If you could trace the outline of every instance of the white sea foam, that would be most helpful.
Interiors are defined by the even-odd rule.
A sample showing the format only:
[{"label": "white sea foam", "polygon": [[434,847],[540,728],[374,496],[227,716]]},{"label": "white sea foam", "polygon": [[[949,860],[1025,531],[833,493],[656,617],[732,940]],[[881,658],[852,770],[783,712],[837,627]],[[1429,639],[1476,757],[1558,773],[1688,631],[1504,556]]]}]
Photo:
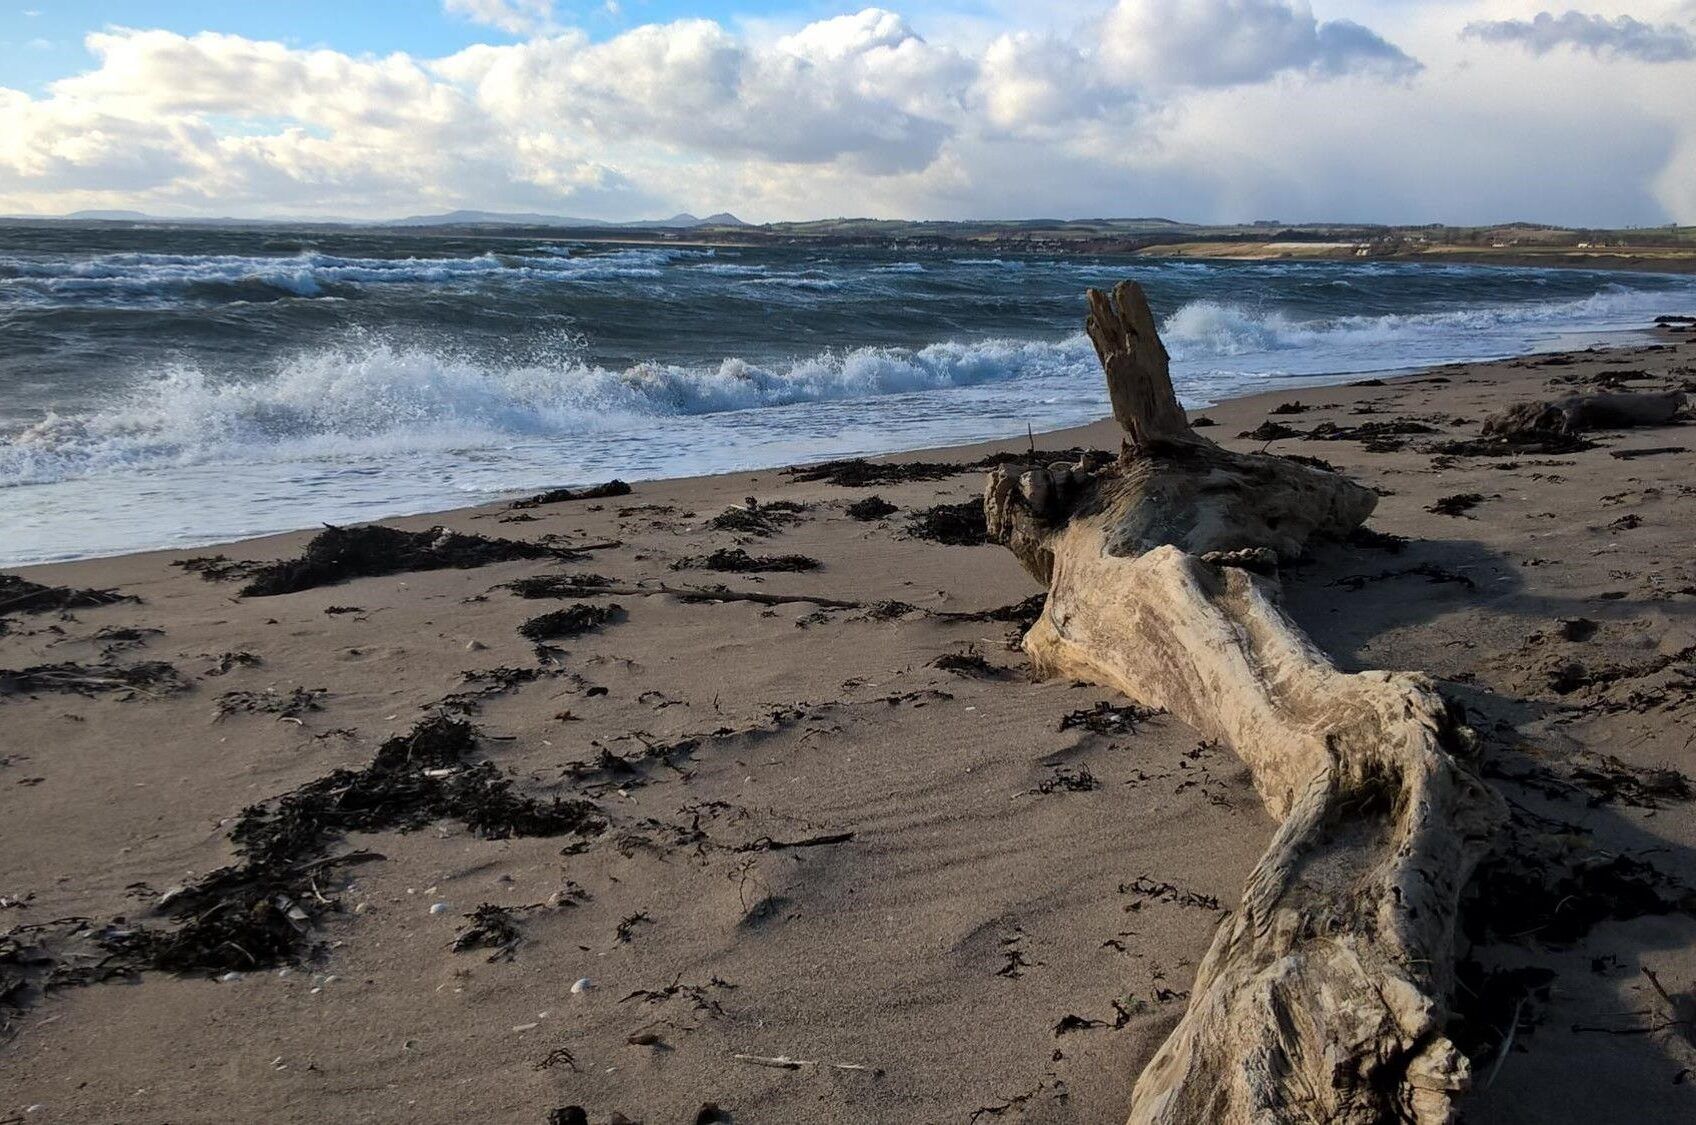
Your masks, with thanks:
[{"label": "white sea foam", "polygon": [[[546,359],[502,362],[391,342],[359,342],[297,354],[262,378],[235,378],[186,362],[161,369],[95,410],[75,415],[55,414],[0,442],[0,486],[47,482],[117,471],[208,463],[315,459],[406,450],[468,450],[527,440],[570,437],[662,416],[694,415],[1001,385],[1016,399],[1021,382],[1095,390],[1098,377],[1088,342],[1079,334],[1057,342],[1001,339],[940,343],[918,349],[859,347],[766,364],[733,357],[711,364],[639,363],[621,370],[594,364],[569,351]],[[1208,398],[1240,390],[1270,375],[1360,371],[1521,352],[1553,339],[1557,331],[1612,328],[1644,322],[1665,296],[1614,287],[1579,301],[1524,303],[1418,314],[1297,321],[1285,313],[1210,300],[1191,301],[1161,325],[1180,388]],[[817,279],[773,277],[750,280],[788,286]]]},{"label": "white sea foam", "polygon": [[938,344],[916,350],[868,347],[826,352],[784,363],[757,364],[736,357],[700,367],[645,362],[617,371],[566,356],[547,362],[492,363],[430,350],[379,343],[302,353],[263,379],[222,379],[201,367],[185,364],[168,367],[100,409],[76,416],[51,415],[0,444],[0,485],[40,483],[107,472],[221,461],[295,460],[394,450],[468,449],[527,439],[565,437],[657,416],[702,414],[937,390],[1070,372],[1090,362],[1088,344],[1081,336],[1059,343],[1002,340]]},{"label": "white sea foam", "polygon": [[1456,358],[1475,358],[1523,351],[1541,337],[1556,331],[1601,331],[1644,324],[1668,301],[1665,293],[1637,291],[1611,284],[1592,296],[1568,301],[1535,301],[1452,309],[1447,311],[1373,316],[1336,316],[1302,322],[1280,311],[1215,300],[1197,300],[1184,305],[1164,322],[1161,335],[1175,358],[1241,357],[1274,352],[1305,353],[1320,359],[1377,348],[1383,351],[1379,366],[1407,366],[1426,360],[1428,350],[1456,352]]}]

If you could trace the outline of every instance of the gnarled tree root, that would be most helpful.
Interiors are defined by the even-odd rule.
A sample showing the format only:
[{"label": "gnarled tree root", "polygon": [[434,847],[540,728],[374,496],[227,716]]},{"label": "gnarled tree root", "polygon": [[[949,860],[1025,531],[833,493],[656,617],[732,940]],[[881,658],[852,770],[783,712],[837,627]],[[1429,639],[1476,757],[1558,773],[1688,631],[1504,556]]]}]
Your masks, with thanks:
[{"label": "gnarled tree root", "polygon": [[[1275,603],[1276,581],[1252,574],[1302,552],[1310,538],[1343,535],[1369,515],[1375,497],[1341,476],[1267,456],[1232,453],[1171,424],[1175,403],[1141,290],[1122,284],[1111,300],[1093,293],[1090,324],[1128,440],[1118,462],[996,470],[985,487],[988,526],[1050,590],[1045,611],[1023,642],[1041,672],[1110,685],[1230,745],[1244,761],[1279,830],[1199,968],[1188,1011],[1133,1089],[1130,1122],[1438,1122],[1450,1120],[1454,1097],[1468,1083],[1468,1062],[1443,1033],[1453,975],[1455,917],[1460,893],[1503,818],[1500,799],[1463,764],[1470,736],[1424,675],[1339,671]],[[1152,401],[1165,403],[1146,427],[1125,416]]]}]

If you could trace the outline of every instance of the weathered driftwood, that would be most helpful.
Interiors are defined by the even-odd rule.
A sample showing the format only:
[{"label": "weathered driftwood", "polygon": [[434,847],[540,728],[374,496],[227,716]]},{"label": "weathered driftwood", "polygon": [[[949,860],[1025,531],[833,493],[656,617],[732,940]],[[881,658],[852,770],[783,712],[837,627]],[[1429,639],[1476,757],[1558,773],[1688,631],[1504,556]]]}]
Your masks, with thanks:
[{"label": "weathered driftwood", "polygon": [[1469,1065],[1444,1034],[1458,896],[1501,819],[1500,800],[1462,763],[1469,735],[1424,675],[1339,671],[1277,605],[1275,582],[1252,573],[1301,554],[1312,540],[1345,535],[1371,513],[1375,495],[1344,477],[1271,456],[1230,452],[1198,436],[1183,422],[1145,297],[1128,282],[1109,297],[1092,291],[1090,326],[1127,441],[1119,458],[993,472],[985,489],[988,527],[1049,590],[1046,608],[1023,645],[1041,672],[1110,685],[1230,745],[1247,765],[1278,830],[1200,966],[1187,1013],[1135,1084],[1130,1122],[1446,1122]]},{"label": "weathered driftwood", "polygon": [[1554,400],[1518,404],[1485,420],[1482,430],[1486,436],[1511,437],[1533,434],[1574,434],[1588,430],[1667,425],[1672,422],[1686,399],[1682,392],[1643,393],[1639,392],[1575,394]]}]

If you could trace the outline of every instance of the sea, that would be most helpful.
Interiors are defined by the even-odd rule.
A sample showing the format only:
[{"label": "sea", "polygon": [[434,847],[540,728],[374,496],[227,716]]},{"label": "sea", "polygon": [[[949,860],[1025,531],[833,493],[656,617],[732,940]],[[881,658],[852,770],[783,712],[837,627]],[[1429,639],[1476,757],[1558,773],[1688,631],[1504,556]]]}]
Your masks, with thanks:
[{"label": "sea", "polygon": [[1696,312],[1696,278],[1645,273],[1370,261],[1250,262],[888,248],[588,243],[530,235],[449,236],[421,231],[252,229],[108,224],[0,224],[0,566],[205,544],[280,530],[452,508],[557,485],[723,472],[1008,437],[1090,421],[1107,413],[1105,388],[1083,326],[1084,290],[1134,278],[1146,287],[1173,360],[1173,382],[1188,405],[1423,366],[1611,342],[1664,314]]}]

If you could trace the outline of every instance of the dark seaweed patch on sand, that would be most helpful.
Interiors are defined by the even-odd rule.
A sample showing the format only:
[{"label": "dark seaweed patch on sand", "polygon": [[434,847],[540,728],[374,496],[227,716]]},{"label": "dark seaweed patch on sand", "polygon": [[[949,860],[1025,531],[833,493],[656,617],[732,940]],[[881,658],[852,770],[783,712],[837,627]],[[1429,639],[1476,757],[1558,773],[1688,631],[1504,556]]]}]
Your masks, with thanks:
[{"label": "dark seaweed patch on sand", "polygon": [[354,578],[437,569],[467,569],[506,561],[560,556],[561,552],[542,544],[459,533],[439,527],[413,533],[378,525],[345,528],[329,526],[310,541],[298,558],[265,564],[256,570],[252,581],[239,592],[245,596],[272,596],[337,584]]},{"label": "dark seaweed patch on sand", "polygon": [[622,609],[618,604],[594,605],[580,603],[567,608],[533,617],[519,626],[518,631],[524,637],[536,642],[564,639],[581,635],[613,622],[622,616]]},{"label": "dark seaweed patch on sand", "polygon": [[108,589],[53,587],[33,582],[16,575],[0,574],[0,616],[10,613],[39,613],[139,601],[136,597]]},{"label": "dark seaweed patch on sand", "polygon": [[739,548],[717,550],[707,555],[686,557],[673,564],[673,570],[700,569],[731,573],[802,572],[818,569],[821,564],[817,559],[797,554],[770,556],[751,556]]},{"label": "dark seaweed patch on sand", "polygon": [[178,925],[170,930],[144,926],[105,935],[100,943],[130,968],[200,973],[264,968],[299,957],[321,904],[309,892],[324,870],[340,862],[372,858],[365,854],[325,859],[332,842],[349,832],[411,831],[441,820],[457,820],[482,837],[493,839],[599,832],[603,826],[592,802],[554,798],[545,802],[518,794],[492,763],[469,761],[478,748],[475,728],[463,721],[434,715],[381,745],[371,763],[360,770],[339,769],[273,800],[244,810],[230,835],[241,860],[169,895],[162,908]]},{"label": "dark seaweed patch on sand", "polygon": [[908,531],[913,537],[949,545],[974,546],[986,544],[987,538],[987,524],[982,498],[976,498],[970,501],[954,504],[942,504],[916,512],[909,520]]},{"label": "dark seaweed patch on sand", "polygon": [[628,495],[632,492],[631,485],[621,480],[614,479],[601,484],[580,489],[556,488],[514,501],[508,506],[512,509],[528,509],[550,504],[593,499],[611,498]]}]

